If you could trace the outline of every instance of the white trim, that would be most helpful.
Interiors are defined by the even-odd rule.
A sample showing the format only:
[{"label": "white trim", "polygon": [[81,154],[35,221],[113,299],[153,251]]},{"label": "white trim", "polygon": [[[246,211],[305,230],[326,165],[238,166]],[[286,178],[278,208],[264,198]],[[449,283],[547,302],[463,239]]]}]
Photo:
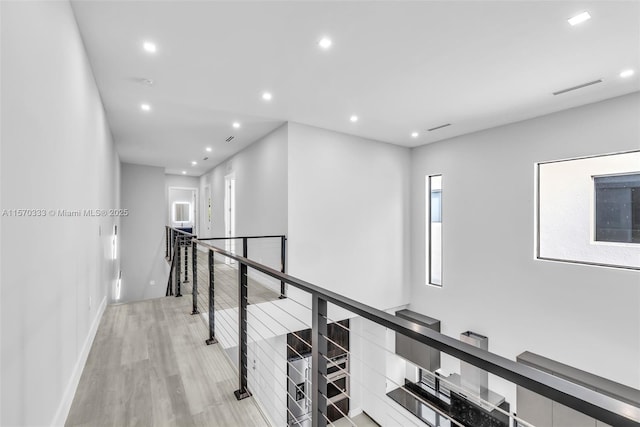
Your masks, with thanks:
[{"label": "white trim", "polygon": [[102,301],[90,329],[75,365],[70,379],[68,383],[58,408],[51,424],[53,426],[64,426],[67,418],[84,368],[101,320],[107,305],[107,297],[105,296]]},{"label": "white trim", "polygon": [[195,196],[195,200],[193,202],[193,209],[192,214],[190,211],[190,217],[191,221],[189,222],[192,226],[192,232],[197,235],[199,231],[197,227],[199,219],[199,209],[198,204],[200,199],[199,196],[199,187],[189,187],[169,186],[165,194],[165,203],[167,203],[168,215],[168,220],[169,224],[173,227],[179,227],[180,225],[176,226],[173,220],[173,205],[170,201],[170,195],[172,190],[179,190],[192,191]]}]

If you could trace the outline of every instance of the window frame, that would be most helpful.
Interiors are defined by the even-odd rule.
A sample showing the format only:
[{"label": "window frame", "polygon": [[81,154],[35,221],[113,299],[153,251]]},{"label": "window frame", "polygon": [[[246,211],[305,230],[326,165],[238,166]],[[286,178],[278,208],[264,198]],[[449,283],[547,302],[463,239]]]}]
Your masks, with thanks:
[{"label": "window frame", "polygon": [[[620,246],[636,246],[640,245],[640,241],[633,241],[633,236],[631,241],[604,240],[600,240],[597,238],[598,234],[598,223],[597,219],[598,207],[598,186],[597,179],[631,176],[638,177],[640,178],[640,171],[635,172],[614,174],[596,175],[592,176],[593,188],[592,196],[593,196],[592,213],[592,244]],[[631,233],[633,233],[633,221],[632,223]],[[636,188],[640,188],[640,187],[633,187]],[[633,219],[633,212],[632,217]]]},{"label": "window frame", "polygon": [[[426,281],[425,279],[426,285],[441,288],[443,287],[443,264],[442,260],[443,248],[442,230],[443,228],[443,198],[442,191],[443,173],[438,173],[434,174],[429,174],[425,176],[425,183],[426,187],[425,196],[426,213],[425,217],[426,221],[425,245],[426,257]],[[432,179],[437,177],[440,177],[440,208],[439,223],[441,228],[440,249],[440,283],[434,283],[432,280],[433,273],[432,232]]]},{"label": "window frame", "polygon": [[[545,256],[541,256],[541,222],[540,218],[541,208],[541,183],[540,170],[543,165],[585,159],[640,153],[640,150],[623,151],[573,157],[547,161],[534,162],[534,193],[535,197],[534,216],[534,260],[539,261],[554,262],[610,268],[627,270],[640,271],[640,267],[633,266],[622,264],[614,264],[602,262],[557,258]],[[595,186],[592,188],[590,210],[589,214],[591,223],[589,240],[591,244],[597,246],[637,246],[637,244],[599,241],[595,241]],[[604,174],[607,176],[616,175],[616,173]],[[594,176],[604,176],[602,175],[592,175],[592,183]],[[624,171],[621,175],[630,173]]]}]

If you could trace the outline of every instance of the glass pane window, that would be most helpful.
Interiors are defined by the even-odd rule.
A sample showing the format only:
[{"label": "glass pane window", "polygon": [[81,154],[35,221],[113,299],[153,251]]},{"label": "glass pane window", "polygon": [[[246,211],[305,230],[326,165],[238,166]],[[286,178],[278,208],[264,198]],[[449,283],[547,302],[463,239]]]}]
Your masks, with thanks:
[{"label": "glass pane window", "polygon": [[595,197],[595,240],[605,242],[634,243],[640,243],[640,173],[623,175],[594,177]]},{"label": "glass pane window", "polygon": [[427,196],[428,206],[427,210],[428,214],[427,223],[427,251],[428,255],[427,264],[427,270],[428,283],[434,285],[442,286],[442,175],[427,176]]}]

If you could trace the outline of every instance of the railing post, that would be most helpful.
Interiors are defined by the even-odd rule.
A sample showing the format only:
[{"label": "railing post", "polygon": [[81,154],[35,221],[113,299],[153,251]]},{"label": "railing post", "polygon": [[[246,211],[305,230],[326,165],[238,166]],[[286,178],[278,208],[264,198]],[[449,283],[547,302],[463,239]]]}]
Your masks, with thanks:
[{"label": "railing post", "polygon": [[165,226],[165,258],[168,258],[169,254],[169,235],[168,228],[169,227]]},{"label": "railing post", "polygon": [[198,293],[197,278],[198,274],[197,269],[198,268],[197,263],[197,244],[195,239],[192,239],[192,246],[191,244],[192,252],[192,297],[193,305],[191,314],[194,315],[199,314],[197,298],[198,298]]},{"label": "railing post", "polygon": [[326,378],[327,372],[327,360],[325,356],[327,352],[327,301],[321,298],[318,294],[314,294],[312,305],[312,407],[312,427],[326,427],[327,423],[326,415],[327,411],[327,382]]},{"label": "railing post", "polygon": [[170,231],[171,238],[170,243],[171,244],[170,251],[170,259],[171,261],[174,257],[175,246],[176,242],[175,240],[176,236],[175,237],[175,232],[172,227]]},{"label": "railing post", "polygon": [[182,297],[181,290],[181,258],[180,254],[182,245],[181,242],[182,236],[178,235],[176,239],[176,251],[175,249],[176,257],[175,263],[176,269],[176,297]]},{"label": "railing post", "polygon": [[[286,238],[285,236],[281,236],[281,272],[284,273],[286,272]],[[286,298],[286,285],[284,281],[280,281],[280,294],[279,298],[282,299]]]},{"label": "railing post", "polygon": [[209,322],[209,339],[205,340],[207,345],[218,343],[218,341],[215,337],[215,325],[214,284],[214,253],[211,249],[208,252],[209,278],[209,310],[208,314]]},{"label": "railing post", "polygon": [[[244,262],[240,262],[238,283],[239,287],[239,364],[239,389],[234,392],[238,401],[252,395],[247,388],[247,315],[248,289],[247,266]],[[247,259],[247,238],[243,238],[243,257]]]},{"label": "railing post", "polygon": [[185,275],[184,279],[184,283],[188,283],[189,282],[188,275],[188,251],[190,244],[190,242],[191,238],[185,235],[184,238],[184,242],[183,244],[185,252],[184,259],[184,270]]}]

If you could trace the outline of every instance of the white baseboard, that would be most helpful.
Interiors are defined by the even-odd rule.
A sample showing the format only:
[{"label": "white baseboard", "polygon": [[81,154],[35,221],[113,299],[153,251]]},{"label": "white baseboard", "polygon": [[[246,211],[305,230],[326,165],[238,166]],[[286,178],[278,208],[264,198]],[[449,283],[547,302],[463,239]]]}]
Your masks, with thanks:
[{"label": "white baseboard", "polygon": [[68,415],[85,365],[102,317],[106,308],[107,302],[107,298],[105,295],[98,309],[98,312],[91,326],[73,370],[73,371],[53,420],[50,426],[64,426]]}]

